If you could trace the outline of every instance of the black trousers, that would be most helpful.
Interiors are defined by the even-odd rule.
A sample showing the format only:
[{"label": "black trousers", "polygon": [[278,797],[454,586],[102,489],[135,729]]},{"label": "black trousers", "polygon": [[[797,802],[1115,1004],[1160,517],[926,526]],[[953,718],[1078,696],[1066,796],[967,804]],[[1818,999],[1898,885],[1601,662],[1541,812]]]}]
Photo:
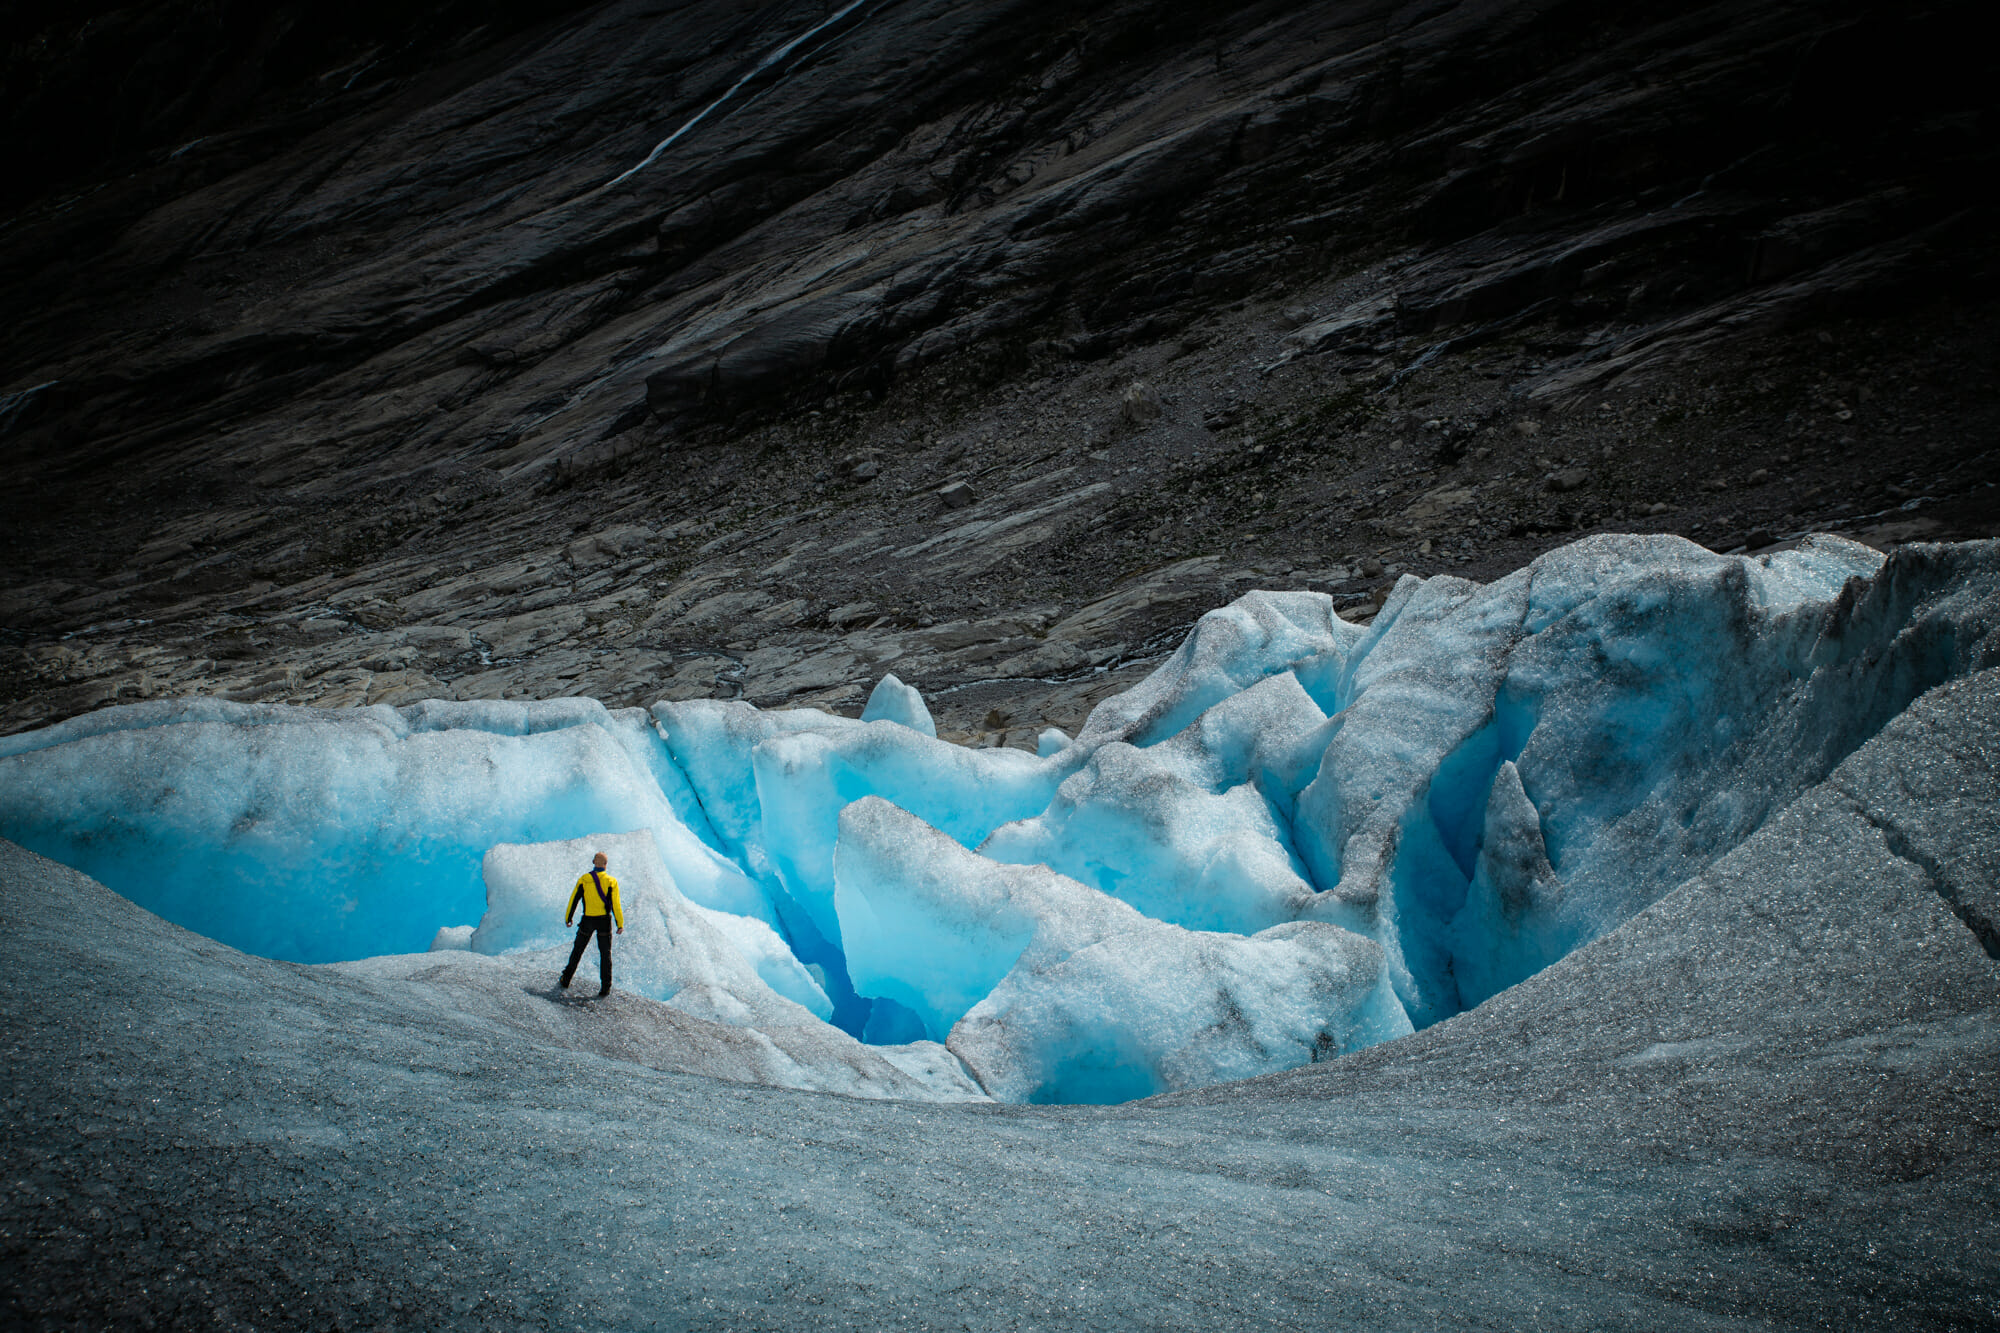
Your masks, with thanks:
[{"label": "black trousers", "polygon": [[612,965],[611,956],[612,918],[608,915],[584,916],[581,920],[568,964],[561,976],[564,987],[569,984],[592,935],[596,936],[600,958],[601,989],[609,991],[612,980]]}]

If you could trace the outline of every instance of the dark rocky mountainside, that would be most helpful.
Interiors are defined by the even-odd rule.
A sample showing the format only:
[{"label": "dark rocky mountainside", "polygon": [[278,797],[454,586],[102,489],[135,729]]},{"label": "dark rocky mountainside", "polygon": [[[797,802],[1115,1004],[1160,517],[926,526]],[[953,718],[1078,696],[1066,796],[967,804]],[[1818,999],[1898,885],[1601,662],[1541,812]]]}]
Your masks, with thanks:
[{"label": "dark rocky mountainside", "polygon": [[1995,533],[1994,92],[1971,4],[1268,3],[1221,7],[1139,0],[1085,10],[1027,0],[540,4],[15,6],[1,107],[16,158],[0,228],[0,447],[6,455],[0,725],[16,730],[113,701],[192,691],[321,704],[586,693],[614,702],[717,695],[851,707],[886,669],[934,692],[947,733],[1020,744],[1141,671],[1195,614],[1249,585],[1322,587],[1363,616],[1400,572],[1491,575],[1586,530],[1678,531],[1723,550],[1838,529],[1879,544]]}]

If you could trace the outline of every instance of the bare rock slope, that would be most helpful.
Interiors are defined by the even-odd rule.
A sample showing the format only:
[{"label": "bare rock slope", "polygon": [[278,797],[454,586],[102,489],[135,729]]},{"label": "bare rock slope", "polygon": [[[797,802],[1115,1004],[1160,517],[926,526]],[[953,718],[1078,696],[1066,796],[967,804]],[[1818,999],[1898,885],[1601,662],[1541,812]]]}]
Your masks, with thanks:
[{"label": "bare rock slope", "polygon": [[320,15],[289,5],[253,33],[195,5],[44,30],[1,100],[19,141],[73,146],[31,156],[0,231],[0,441],[6,464],[4,725],[17,729],[113,700],[192,691],[320,703],[458,695],[732,696],[852,707],[885,669],[936,692],[949,734],[1026,744],[1043,723],[1065,725],[1242,580],[1332,588],[1351,610],[1377,603],[1397,569],[1494,574],[1581,530],[1675,530],[1728,550],[1836,527],[1879,544],[1993,530],[1992,101],[1969,5],[1684,5],[1268,3],[1229,7],[1132,0],[1083,13],[1034,0],[868,0],[844,6],[548,2],[466,13],[444,2]]}]

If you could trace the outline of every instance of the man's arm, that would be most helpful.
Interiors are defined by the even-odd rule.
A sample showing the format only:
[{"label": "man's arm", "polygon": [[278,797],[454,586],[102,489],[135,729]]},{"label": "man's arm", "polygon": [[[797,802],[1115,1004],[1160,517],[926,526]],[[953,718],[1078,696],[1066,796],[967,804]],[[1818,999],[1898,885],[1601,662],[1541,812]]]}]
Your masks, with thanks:
[{"label": "man's arm", "polygon": [[574,912],[583,899],[583,887],[580,879],[573,891],[572,897],[565,912],[565,926],[571,925]]},{"label": "man's arm", "polygon": [[609,896],[610,900],[609,905],[614,916],[618,932],[622,933],[624,926],[620,886],[614,878],[611,886]]}]

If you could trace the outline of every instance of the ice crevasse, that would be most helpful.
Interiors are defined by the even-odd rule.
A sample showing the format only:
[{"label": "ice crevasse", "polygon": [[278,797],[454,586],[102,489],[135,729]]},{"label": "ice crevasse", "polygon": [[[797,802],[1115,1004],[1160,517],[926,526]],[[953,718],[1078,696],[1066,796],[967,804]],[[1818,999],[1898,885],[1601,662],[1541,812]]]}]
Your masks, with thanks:
[{"label": "ice crevasse", "polygon": [[1404,577],[1370,626],[1342,622],[1323,593],[1254,591],[1206,615],[1148,679],[1099,705],[1074,741],[1051,732],[1038,754],[941,742],[917,691],[888,679],[861,719],[704,700],[613,711],[585,699],[320,710],[190,699],[113,708],[0,740],[0,834],[91,875],[172,921],[246,951],[311,964],[441,948],[561,965],[568,888],[600,847],[624,882],[629,931],[617,948],[620,984],[710,1023],[763,1032],[820,1031],[815,1058],[850,1060],[861,1042],[940,1087],[1016,1101],[1112,1101],[1274,1071],[1396,1037],[1471,1007],[1613,929],[1744,840],[1928,688],[2000,662],[2000,544],[1906,547],[1890,557],[1832,536],[1762,557],[1718,556],[1674,537],[1609,536],[1578,541],[1490,584]]}]

